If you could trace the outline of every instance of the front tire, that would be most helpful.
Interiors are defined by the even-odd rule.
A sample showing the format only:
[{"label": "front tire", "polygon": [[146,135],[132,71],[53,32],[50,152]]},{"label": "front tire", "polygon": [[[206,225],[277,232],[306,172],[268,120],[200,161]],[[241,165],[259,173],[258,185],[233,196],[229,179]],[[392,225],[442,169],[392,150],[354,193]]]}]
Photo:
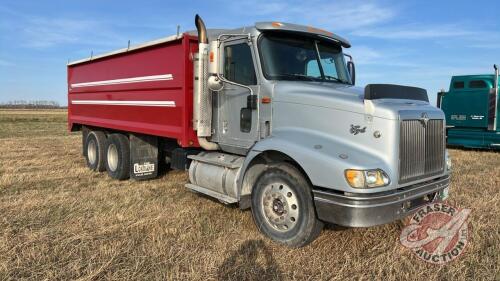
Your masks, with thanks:
[{"label": "front tire", "polygon": [[310,185],[301,172],[291,164],[285,163],[271,164],[268,169],[260,176],[256,183],[252,192],[252,200],[251,204],[253,217],[258,229],[265,235],[273,240],[291,247],[302,247],[312,242],[320,233],[323,227],[323,223],[317,219]]},{"label": "front tire", "polygon": [[130,146],[128,137],[122,134],[116,133],[109,136],[107,140],[106,151],[106,169],[110,177],[114,179],[123,180],[128,179],[130,175]]}]

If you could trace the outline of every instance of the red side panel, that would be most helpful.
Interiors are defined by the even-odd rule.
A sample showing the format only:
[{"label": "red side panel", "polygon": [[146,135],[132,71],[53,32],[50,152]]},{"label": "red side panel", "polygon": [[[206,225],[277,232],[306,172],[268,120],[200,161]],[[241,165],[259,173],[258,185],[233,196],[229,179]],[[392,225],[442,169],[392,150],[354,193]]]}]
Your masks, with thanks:
[{"label": "red side panel", "polygon": [[184,147],[191,146],[197,146],[196,135],[192,127],[192,83],[193,71],[191,53],[197,50],[197,38],[185,34],[182,39],[161,44],[68,67],[68,120],[70,129],[76,124],[80,124],[140,133],[177,139],[179,144]]}]

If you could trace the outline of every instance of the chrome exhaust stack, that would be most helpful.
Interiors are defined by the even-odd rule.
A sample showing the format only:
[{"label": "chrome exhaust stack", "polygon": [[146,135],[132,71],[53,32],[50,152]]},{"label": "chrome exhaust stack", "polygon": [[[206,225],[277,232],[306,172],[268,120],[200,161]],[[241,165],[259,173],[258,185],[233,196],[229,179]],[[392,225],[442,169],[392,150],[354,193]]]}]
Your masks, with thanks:
[{"label": "chrome exhaust stack", "polygon": [[489,97],[488,116],[488,130],[494,131],[497,129],[498,119],[497,113],[498,107],[497,109],[498,103],[498,96],[499,88],[498,90],[499,74],[499,70],[496,64],[494,64],[495,75],[493,88],[491,89]]},{"label": "chrome exhaust stack", "polygon": [[199,15],[196,15],[195,19],[195,23],[198,33],[199,48],[198,55],[194,59],[194,87],[193,108],[193,128],[197,131],[198,141],[201,147],[207,150],[218,150],[219,148],[218,144],[209,141],[206,139],[212,135],[212,98],[207,84],[208,74],[208,59],[209,47],[206,27],[203,21]]}]

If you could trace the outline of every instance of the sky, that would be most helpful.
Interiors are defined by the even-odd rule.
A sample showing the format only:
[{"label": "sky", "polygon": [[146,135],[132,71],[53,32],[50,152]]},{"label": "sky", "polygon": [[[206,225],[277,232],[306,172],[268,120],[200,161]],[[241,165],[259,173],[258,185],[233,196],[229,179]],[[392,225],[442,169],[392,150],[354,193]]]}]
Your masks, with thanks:
[{"label": "sky", "polygon": [[354,56],[356,65],[356,85],[361,86],[371,83],[388,83],[415,86],[427,89],[431,102],[435,104],[436,94],[440,89],[448,89],[450,77],[456,75],[493,73],[493,63],[500,64],[500,1],[492,0],[459,1],[341,0],[317,1],[253,0],[165,1],[57,0],[0,0],[0,103],[15,100],[54,100],[63,105],[67,105],[66,62],[109,51],[126,47],[130,39],[132,45],[175,34],[178,24],[182,31],[194,30],[194,14],[200,14],[209,28],[234,28],[251,25],[259,21],[278,21],[309,25],[336,33],[348,39],[353,47],[344,51]]}]

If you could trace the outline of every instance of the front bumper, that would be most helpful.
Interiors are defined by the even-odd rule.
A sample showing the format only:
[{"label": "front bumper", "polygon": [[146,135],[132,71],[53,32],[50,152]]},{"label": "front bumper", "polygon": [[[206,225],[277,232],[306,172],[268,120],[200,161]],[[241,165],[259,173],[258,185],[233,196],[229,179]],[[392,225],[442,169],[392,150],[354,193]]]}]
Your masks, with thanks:
[{"label": "front bumper", "polygon": [[449,186],[449,175],[393,191],[368,194],[348,194],[338,193],[321,189],[313,189],[316,211],[319,219],[328,222],[343,226],[354,227],[366,227],[388,223],[405,217],[411,214],[420,207],[431,202],[438,201],[445,192],[443,190]]}]

